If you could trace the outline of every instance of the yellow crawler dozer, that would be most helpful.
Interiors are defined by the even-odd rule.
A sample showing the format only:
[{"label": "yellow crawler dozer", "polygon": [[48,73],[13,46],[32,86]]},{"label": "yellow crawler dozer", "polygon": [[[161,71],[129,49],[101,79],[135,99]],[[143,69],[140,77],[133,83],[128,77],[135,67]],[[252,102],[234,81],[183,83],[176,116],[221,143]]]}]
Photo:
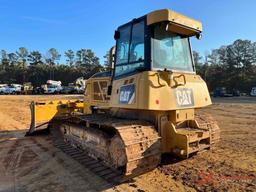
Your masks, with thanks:
[{"label": "yellow crawler dozer", "polygon": [[130,178],[153,169],[161,162],[161,155],[166,152],[182,158],[186,158],[203,150],[211,148],[219,139],[219,127],[210,116],[195,114],[195,110],[210,105],[211,101],[206,84],[202,78],[196,74],[190,43],[190,37],[201,38],[202,26],[200,22],[170,10],[165,9],[152,12],[118,27],[115,33],[116,46],[111,51],[113,66],[112,71],[108,72],[97,73],[86,81],[86,88],[83,100],[59,101],[52,101],[48,103],[31,103],[32,121],[28,135],[34,134],[41,126],[50,122],[53,132],[58,132],[58,137],[71,146],[86,152],[91,157],[100,161],[112,170],[116,170],[123,179]]}]

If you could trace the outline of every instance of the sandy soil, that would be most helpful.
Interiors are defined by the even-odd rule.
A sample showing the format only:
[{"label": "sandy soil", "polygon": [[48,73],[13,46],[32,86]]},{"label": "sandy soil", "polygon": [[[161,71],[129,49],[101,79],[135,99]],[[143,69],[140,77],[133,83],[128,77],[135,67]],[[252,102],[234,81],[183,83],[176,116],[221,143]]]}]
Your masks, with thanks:
[{"label": "sandy soil", "polygon": [[[201,153],[189,159],[181,161],[165,155],[161,166],[153,171],[138,177],[130,181],[117,186],[112,186],[56,148],[52,144],[49,136],[24,137],[24,133],[29,126],[30,120],[30,113],[28,105],[33,100],[41,100],[60,99],[65,96],[0,96],[0,191],[80,191],[178,191],[256,191],[256,99],[250,98],[234,98],[214,99],[215,104],[203,110],[212,114],[217,120],[221,128],[221,141],[213,150]],[[69,99],[74,98],[74,96],[68,96]]]},{"label": "sandy soil", "polygon": [[30,110],[29,106],[32,100],[33,101],[45,101],[63,99],[81,99],[84,97],[80,96],[70,95],[65,96],[61,95],[47,95],[37,96],[33,95],[33,96],[28,95],[24,96],[17,95],[11,96],[6,96],[0,95],[0,131],[3,130],[17,130],[26,129],[29,127],[30,123]]}]

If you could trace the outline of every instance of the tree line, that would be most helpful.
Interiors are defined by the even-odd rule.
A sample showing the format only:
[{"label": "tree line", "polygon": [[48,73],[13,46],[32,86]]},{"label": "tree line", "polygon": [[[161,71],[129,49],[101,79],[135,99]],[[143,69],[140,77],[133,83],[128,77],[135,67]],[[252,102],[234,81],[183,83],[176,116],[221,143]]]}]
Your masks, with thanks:
[{"label": "tree line", "polygon": [[41,84],[45,84],[48,79],[60,80],[65,85],[73,81],[79,77],[83,76],[84,78],[88,78],[95,73],[104,70],[104,66],[100,65],[99,59],[91,49],[80,49],[76,51],[76,52],[70,49],[64,52],[64,56],[66,59],[66,63],[60,63],[61,54],[54,48],[49,49],[45,55],[36,50],[34,51],[28,51],[28,49],[24,47],[21,47],[15,52],[8,53],[6,50],[1,50],[0,55],[0,83],[20,83],[31,82],[35,86],[40,86]]},{"label": "tree line", "polygon": [[[83,76],[84,78],[88,78],[96,72],[102,71],[110,68],[109,63],[109,52],[104,56],[105,60],[103,65],[100,64],[99,59],[91,49],[79,49],[76,52],[70,49],[64,52],[64,57],[67,59],[65,64],[59,64],[61,55],[55,48],[49,49],[45,55],[44,55],[38,51],[33,51],[29,52],[25,47],[20,47],[16,52],[8,53],[4,50],[1,50],[0,57],[0,83],[17,83],[32,82],[33,85],[38,86],[45,83],[49,79],[53,79],[62,81],[64,85],[74,81],[77,78]],[[242,92],[250,92],[251,88],[256,86],[256,43],[249,40],[243,40],[239,39],[228,45],[222,46],[218,49],[214,49],[209,53],[203,56],[201,56],[198,52],[194,51],[193,54],[197,72],[206,82],[210,91],[212,91],[218,87],[225,87],[229,90],[239,90]]]},{"label": "tree line", "polygon": [[217,87],[226,87],[227,90],[238,90],[241,92],[249,93],[252,87],[256,87],[256,43],[249,40],[243,40],[239,39],[228,45],[222,46],[218,49],[214,49],[208,54],[203,57],[197,52],[193,52],[194,59],[197,71],[201,76],[207,83],[209,90],[212,91]]}]

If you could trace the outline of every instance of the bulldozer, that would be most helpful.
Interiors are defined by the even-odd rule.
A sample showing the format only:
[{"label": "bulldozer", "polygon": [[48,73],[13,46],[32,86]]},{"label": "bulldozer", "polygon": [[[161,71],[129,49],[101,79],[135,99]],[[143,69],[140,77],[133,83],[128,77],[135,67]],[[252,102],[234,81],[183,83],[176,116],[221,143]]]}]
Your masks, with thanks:
[{"label": "bulldozer", "polygon": [[26,135],[32,135],[41,129],[51,126],[51,130],[58,131],[59,135],[63,141],[73,147],[83,150],[91,157],[100,161],[113,170],[119,171],[124,179],[131,178],[149,171],[157,167],[161,162],[162,154],[172,154],[177,157],[185,159],[199,152],[209,150],[220,140],[220,130],[215,120],[210,116],[198,112],[199,109],[212,104],[207,86],[203,79],[196,72],[189,38],[195,37],[201,39],[202,24],[198,21],[168,9],[154,11],[118,27],[114,34],[116,45],[110,50],[112,69],[111,71],[97,73],[87,80],[83,100],[62,100],[46,102],[31,102],[31,109],[32,116],[30,129]]}]

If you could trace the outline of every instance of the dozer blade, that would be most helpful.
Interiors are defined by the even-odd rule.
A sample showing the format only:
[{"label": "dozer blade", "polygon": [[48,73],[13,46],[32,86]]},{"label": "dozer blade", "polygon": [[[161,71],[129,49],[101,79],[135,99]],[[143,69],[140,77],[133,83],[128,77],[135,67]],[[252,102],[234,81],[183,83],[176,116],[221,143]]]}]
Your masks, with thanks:
[{"label": "dozer blade", "polygon": [[30,128],[26,135],[27,136],[33,135],[40,132],[44,132],[48,130],[48,125],[53,119],[57,118],[66,117],[72,114],[77,113],[82,113],[83,111],[84,105],[83,101],[79,100],[53,100],[55,101],[43,102],[31,102],[30,106],[31,114],[31,121]]}]

